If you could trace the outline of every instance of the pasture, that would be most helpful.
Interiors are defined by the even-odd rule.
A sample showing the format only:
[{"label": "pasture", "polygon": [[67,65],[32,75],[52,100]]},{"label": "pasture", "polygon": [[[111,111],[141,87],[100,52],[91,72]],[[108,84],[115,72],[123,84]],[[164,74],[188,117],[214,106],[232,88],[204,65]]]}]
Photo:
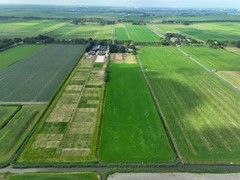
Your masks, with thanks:
[{"label": "pasture", "polygon": [[45,105],[26,105],[22,106],[0,106],[0,121],[1,125],[0,132],[0,166],[9,162],[13,157],[25,139],[28,135],[39,119],[43,112],[46,107]]},{"label": "pasture", "polygon": [[240,56],[225,50],[221,49],[215,49],[208,47],[182,47],[179,49],[181,49],[189,55],[198,61],[206,67],[210,69],[214,69],[218,71],[239,71],[240,69]]},{"label": "pasture", "polygon": [[234,86],[240,90],[240,71],[221,71],[217,72],[217,74],[218,75],[223,78]]},{"label": "pasture", "polygon": [[146,72],[149,71],[157,70],[162,71],[168,71],[173,70],[171,71],[177,70],[175,71],[195,70],[199,70],[200,68],[198,65],[185,56],[181,55],[183,54],[175,48],[173,47],[160,47],[162,48],[156,47],[147,46],[140,49],[139,52],[141,59],[141,61],[143,64]]},{"label": "pasture", "polygon": [[40,34],[44,34],[59,28],[65,25],[67,23],[59,21],[43,20],[25,20],[23,21],[0,21],[0,39],[9,38],[20,38],[36,36]]},{"label": "pasture", "polygon": [[[188,70],[181,71],[169,69],[164,71],[156,68],[157,67],[161,68],[161,64],[169,60],[160,55],[169,49],[158,47],[160,56],[149,51],[144,54],[140,54],[141,61],[144,67],[149,67],[146,71],[148,78],[156,96],[163,116],[178,152],[183,163],[204,164],[239,164],[240,162],[239,150],[240,134],[240,124],[239,120],[240,114],[240,94],[228,86],[222,81],[203,69],[199,70],[195,69],[194,65],[188,63],[181,60],[183,55],[170,54],[175,60],[187,64],[184,66],[189,66]],[[147,56],[154,61],[150,62],[145,59]],[[149,65],[155,61],[155,67]],[[173,64],[181,64],[179,63],[173,63],[172,66],[176,66]],[[144,51],[145,47],[140,50]]]},{"label": "pasture", "polygon": [[65,45],[48,45],[27,57],[23,60],[18,62],[6,69],[0,72],[0,102],[48,102],[55,94],[78,61],[81,57],[85,50],[85,46]]},{"label": "pasture", "polygon": [[130,38],[125,25],[124,23],[118,23],[120,24],[115,24],[115,32],[114,37],[115,35],[114,39],[121,41],[125,41],[130,40]]},{"label": "pasture", "polygon": [[143,162],[148,163],[166,163],[173,162],[175,158],[162,125],[155,106],[145,81],[138,64],[112,64],[110,66],[110,73],[106,91],[105,103],[102,124],[101,138],[99,152],[100,161],[109,163],[113,162],[122,163],[139,163]]},{"label": "pasture", "polygon": [[107,25],[103,26],[99,25],[75,25],[69,24],[56,30],[46,34],[47,35],[51,37],[53,37],[57,39],[64,39],[66,40],[76,38],[87,38],[85,39],[91,38],[100,40],[103,39],[112,39],[112,37],[113,25]]},{"label": "pasture", "polygon": [[147,26],[141,25],[137,25],[125,24],[127,34],[129,35],[130,39],[131,40],[135,42],[160,42],[160,37],[146,27]]},{"label": "pasture", "polygon": [[82,173],[35,173],[17,174],[11,174],[7,176],[7,180],[24,180],[28,179],[35,180],[43,179],[60,180],[58,179],[65,180],[99,180],[99,177],[97,173],[91,172],[84,172]]},{"label": "pasture", "polygon": [[150,26],[158,32],[162,34],[171,33],[178,33],[183,34],[189,37],[191,37],[199,40],[206,41],[209,39],[223,41],[235,41],[240,38],[240,34],[238,30],[240,27],[240,23],[226,23],[220,22],[222,23],[199,23],[190,25],[172,24],[151,25]]},{"label": "pasture", "polygon": [[40,49],[44,47],[45,46],[39,45],[19,45],[17,46],[9,49],[2,52],[0,52],[0,71],[17,62],[24,59]]},{"label": "pasture", "polygon": [[16,163],[53,163],[76,162],[91,162],[96,161],[96,149],[98,138],[98,134],[100,122],[101,110],[103,94],[103,87],[104,71],[105,65],[95,67],[94,62],[95,58],[90,58],[84,57],[78,64],[68,80],[54,101],[50,110],[51,110],[43,120],[42,124],[33,136],[18,159]]}]

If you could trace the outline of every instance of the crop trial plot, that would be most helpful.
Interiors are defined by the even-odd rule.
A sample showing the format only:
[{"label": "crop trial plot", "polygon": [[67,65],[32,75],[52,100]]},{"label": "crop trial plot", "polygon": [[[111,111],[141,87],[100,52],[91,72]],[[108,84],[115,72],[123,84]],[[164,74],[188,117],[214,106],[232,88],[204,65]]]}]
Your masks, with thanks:
[{"label": "crop trial plot", "polygon": [[76,162],[91,162],[96,160],[96,147],[98,139],[98,134],[100,121],[104,80],[106,64],[102,64],[101,68],[94,68],[95,57],[90,58],[84,57],[78,64],[70,77],[61,91],[58,99],[55,100],[56,102],[52,110],[49,115],[45,120],[42,127],[36,132],[25,148],[23,152],[17,161],[17,163],[53,163]]},{"label": "crop trial plot", "polygon": [[[151,85],[155,94],[163,116],[178,152],[183,163],[210,164],[240,164],[239,150],[240,134],[240,124],[239,120],[240,114],[240,94],[220,80],[202,68],[198,69],[192,64],[190,59],[182,60],[186,57],[182,54],[173,53],[169,53],[169,58],[162,54],[177,51],[174,47],[169,48],[153,47],[151,52],[151,47],[145,47],[140,50],[145,53],[140,54],[140,58]],[[170,59],[175,59],[175,63]],[[183,71],[181,67],[185,67]],[[170,65],[168,67],[166,63]]]},{"label": "crop trial plot", "polygon": [[74,66],[78,62],[85,50],[85,46],[65,45],[48,45],[36,52],[25,58],[25,59],[14,64],[0,72],[0,103],[15,102],[48,102],[54,95],[60,87],[62,83],[66,78],[69,74]]}]

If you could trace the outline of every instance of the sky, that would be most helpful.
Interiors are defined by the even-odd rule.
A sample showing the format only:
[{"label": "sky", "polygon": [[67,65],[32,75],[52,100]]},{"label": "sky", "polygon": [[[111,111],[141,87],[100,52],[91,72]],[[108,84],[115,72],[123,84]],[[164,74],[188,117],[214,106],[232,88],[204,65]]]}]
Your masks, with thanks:
[{"label": "sky", "polygon": [[191,8],[240,8],[240,0],[0,0],[0,4],[44,4],[65,5],[70,5],[91,6],[122,6],[141,7],[163,7],[184,8],[182,7]]}]

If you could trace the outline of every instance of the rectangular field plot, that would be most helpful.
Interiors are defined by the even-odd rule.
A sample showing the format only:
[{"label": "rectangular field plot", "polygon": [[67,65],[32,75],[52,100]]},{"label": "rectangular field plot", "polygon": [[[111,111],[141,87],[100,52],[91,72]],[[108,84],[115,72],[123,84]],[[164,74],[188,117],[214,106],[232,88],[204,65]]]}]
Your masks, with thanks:
[{"label": "rectangular field plot", "polygon": [[73,68],[79,60],[85,50],[85,46],[65,45],[48,45],[19,62],[0,72],[0,102],[48,102],[54,95]]},{"label": "rectangular field plot", "polygon": [[103,95],[103,88],[104,81],[103,81],[105,65],[103,65],[101,69],[93,71],[93,67],[95,58],[89,59],[84,57],[78,64],[61,91],[59,96],[52,110],[42,126],[35,134],[27,145],[17,162],[20,163],[52,163],[75,162],[92,162],[96,160],[96,147],[98,139],[98,135],[100,120],[101,110]]},{"label": "rectangular field plot", "polygon": [[125,26],[125,24],[116,24],[115,27],[115,39],[118,40],[123,41],[130,40],[130,39],[129,35]]},{"label": "rectangular field plot", "polygon": [[240,56],[236,54],[220,49],[215,49],[208,47],[181,47],[181,49],[189,55],[196,59],[198,61],[205,66],[210,69],[214,69],[218,71],[239,71],[240,69]]},{"label": "rectangular field plot", "polygon": [[6,50],[2,52],[0,52],[0,70],[2,70],[15,63],[29,56],[33,53],[44,47],[45,46],[39,45],[19,45],[19,46]]},{"label": "rectangular field plot", "polygon": [[110,64],[110,74],[109,81],[107,85],[105,104],[102,126],[101,139],[99,153],[100,160],[104,162],[117,162],[130,163],[151,162],[164,163],[173,162],[175,158],[162,125],[153,101],[143,76],[138,65],[136,64]]},{"label": "rectangular field plot", "polygon": [[46,107],[45,105],[25,105],[23,106],[0,106],[0,123],[4,122],[4,127],[3,125],[0,129],[0,166],[3,164],[7,163],[15,154],[18,149],[22,144],[24,140],[28,135],[32,129],[39,119],[43,112]]},{"label": "rectangular field plot", "polygon": [[63,27],[55,30],[47,34],[48,36],[53,37],[57,39],[67,39],[65,40],[76,38],[82,38],[105,39],[112,39],[112,34],[113,26],[111,25],[102,26],[98,25],[67,25]]},{"label": "rectangular field plot", "polygon": [[130,40],[131,40],[135,42],[160,42],[160,37],[146,27],[147,26],[141,25],[134,25],[126,24],[126,31],[130,38]]},{"label": "rectangular field plot", "polygon": [[75,180],[99,180],[99,176],[97,173],[93,172],[83,172],[79,173],[28,173],[20,175],[13,174],[9,175],[8,175],[7,179],[10,180],[24,180],[28,179],[35,180],[46,179],[57,180],[61,179],[62,180],[70,180],[68,179]]},{"label": "rectangular field plot", "polygon": [[61,27],[65,25],[67,23],[63,22],[46,20],[41,20],[31,21],[25,20],[27,21],[17,21],[13,22],[7,21],[1,21],[0,24],[0,39],[9,38],[20,38],[36,36],[40,34],[43,34],[52,31]]},{"label": "rectangular field plot", "polygon": [[[146,72],[151,85],[155,94],[163,116],[180,157],[183,163],[206,164],[240,164],[240,124],[239,120],[240,114],[240,94],[222,81],[208,72],[204,70],[181,71],[175,70],[170,71],[152,70],[149,68]],[[143,56],[140,53],[140,58],[144,65],[148,62],[144,59],[148,54],[151,58],[151,50]],[[165,56],[158,56],[157,60],[161,62],[166,61]],[[176,60],[182,61],[178,56],[172,54]]]}]

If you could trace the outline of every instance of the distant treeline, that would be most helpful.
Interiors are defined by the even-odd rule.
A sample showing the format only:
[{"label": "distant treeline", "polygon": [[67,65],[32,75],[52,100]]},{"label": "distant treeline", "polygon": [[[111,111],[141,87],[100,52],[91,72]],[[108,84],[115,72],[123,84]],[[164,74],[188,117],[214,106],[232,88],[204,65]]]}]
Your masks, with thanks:
[{"label": "distant treeline", "polygon": [[160,23],[165,24],[181,24],[188,25],[196,23],[207,23],[222,22],[240,22],[240,20],[203,20],[195,21],[197,20],[193,21],[184,21],[168,20],[164,20]]}]

